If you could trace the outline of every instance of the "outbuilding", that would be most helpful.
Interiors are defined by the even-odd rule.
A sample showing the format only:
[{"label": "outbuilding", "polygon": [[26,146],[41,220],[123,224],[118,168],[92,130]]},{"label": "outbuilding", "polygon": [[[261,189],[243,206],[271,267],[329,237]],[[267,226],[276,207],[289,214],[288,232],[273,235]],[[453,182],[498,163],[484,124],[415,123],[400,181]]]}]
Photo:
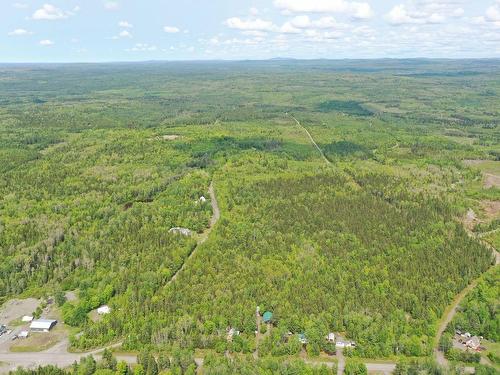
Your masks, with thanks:
[{"label": "outbuilding", "polygon": [[29,334],[29,332],[25,330],[21,331],[18,335],[17,334],[18,338],[23,339],[28,338]]},{"label": "outbuilding", "polygon": [[466,342],[466,346],[474,350],[478,350],[480,347],[481,342],[480,341],[479,337],[475,336],[471,338]]},{"label": "outbuilding", "polygon": [[335,338],[336,338],[334,333],[330,332],[327,337],[327,341],[331,343],[335,343]]},{"label": "outbuilding", "polygon": [[269,311],[266,311],[263,315],[263,322],[267,324],[270,323],[271,323],[273,317],[273,313]]},{"label": "outbuilding", "polygon": [[21,322],[32,322],[34,318],[32,317],[34,316],[23,316],[21,320],[23,321]]},{"label": "outbuilding", "polygon": [[30,330],[34,332],[48,332],[57,324],[57,320],[45,319],[39,319],[31,321]]},{"label": "outbuilding", "polygon": [[107,305],[102,305],[104,306],[100,306],[97,310],[97,313],[100,315],[105,315],[110,313],[111,311],[110,307]]}]

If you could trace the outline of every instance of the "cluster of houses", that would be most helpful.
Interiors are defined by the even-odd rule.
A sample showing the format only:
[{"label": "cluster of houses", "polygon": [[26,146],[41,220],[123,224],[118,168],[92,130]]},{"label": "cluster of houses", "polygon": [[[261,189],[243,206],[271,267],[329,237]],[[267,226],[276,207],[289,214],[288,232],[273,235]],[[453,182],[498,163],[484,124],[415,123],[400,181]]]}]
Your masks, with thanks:
[{"label": "cluster of houses", "polygon": [[468,332],[463,333],[460,331],[456,331],[456,336],[457,334],[459,343],[463,344],[468,349],[474,350],[475,351],[479,351],[481,348],[481,341],[482,337],[474,336],[473,336]]},{"label": "cluster of houses", "polygon": [[21,321],[25,323],[30,323],[29,330],[23,330],[18,333],[13,339],[19,338],[22,339],[27,338],[31,332],[48,332],[57,324],[57,320],[51,319],[35,319],[31,316],[22,316]]},{"label": "cluster of houses", "polygon": [[[336,336],[334,332],[330,332],[325,338],[329,343],[334,344],[336,348],[340,349],[349,348],[355,348],[357,344],[353,341],[348,341]],[[273,314],[271,311],[267,311],[262,314],[262,322],[265,324],[272,324],[273,320]],[[302,345],[308,345],[308,340],[305,333],[298,333],[297,337],[299,341]],[[260,316],[260,309],[257,305],[256,314],[258,316]],[[235,331],[231,328],[228,332],[237,332],[239,335],[239,331]],[[288,332],[288,337],[293,336],[293,332]],[[258,332],[256,330],[256,335]]]}]

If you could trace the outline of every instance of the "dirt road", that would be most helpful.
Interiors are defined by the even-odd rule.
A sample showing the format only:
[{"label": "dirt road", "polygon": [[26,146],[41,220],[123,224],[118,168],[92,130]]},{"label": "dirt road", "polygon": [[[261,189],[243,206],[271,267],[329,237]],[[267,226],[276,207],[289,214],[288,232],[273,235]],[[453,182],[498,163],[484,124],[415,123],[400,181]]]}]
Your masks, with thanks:
[{"label": "dirt road", "polygon": [[325,162],[326,164],[330,165],[331,163],[326,157],[321,149],[317,144],[308,130],[292,115],[287,113],[288,116],[293,119],[296,123],[307,135],[310,141],[320,154],[322,158]]},{"label": "dirt road", "polygon": [[180,268],[177,270],[168,283],[169,284],[173,282],[177,278],[180,273],[185,267],[187,263],[193,256],[201,244],[203,244],[208,238],[213,228],[220,218],[220,211],[218,203],[215,192],[213,180],[209,187],[209,192],[212,209],[213,214],[210,220],[209,226],[198,238],[196,246],[186,259]]}]

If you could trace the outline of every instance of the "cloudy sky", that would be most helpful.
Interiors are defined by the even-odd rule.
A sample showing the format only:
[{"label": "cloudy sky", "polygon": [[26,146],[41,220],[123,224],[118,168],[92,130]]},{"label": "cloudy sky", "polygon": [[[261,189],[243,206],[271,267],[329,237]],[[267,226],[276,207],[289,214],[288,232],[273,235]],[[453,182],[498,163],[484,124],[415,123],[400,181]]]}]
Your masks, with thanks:
[{"label": "cloudy sky", "polygon": [[107,61],[204,59],[264,59],[276,57],[311,58],[454,57],[500,57],[500,0],[226,0],[11,0],[0,0],[0,62]]}]

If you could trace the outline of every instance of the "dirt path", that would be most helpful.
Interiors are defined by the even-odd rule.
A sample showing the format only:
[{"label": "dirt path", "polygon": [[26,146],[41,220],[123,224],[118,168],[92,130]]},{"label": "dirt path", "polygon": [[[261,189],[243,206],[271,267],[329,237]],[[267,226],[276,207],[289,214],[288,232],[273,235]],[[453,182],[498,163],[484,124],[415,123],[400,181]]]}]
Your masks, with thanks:
[{"label": "dirt path", "polygon": [[293,119],[296,123],[307,135],[310,141],[313,145],[318,151],[321,155],[322,159],[324,160],[326,164],[331,165],[331,163],[326,157],[321,149],[317,144],[310,133],[294,116],[290,114],[286,113],[289,117]]},{"label": "dirt path", "polygon": [[204,243],[208,238],[213,228],[220,218],[220,211],[217,200],[214,187],[213,180],[209,186],[209,190],[210,200],[211,204],[213,213],[210,222],[209,226],[198,238],[196,246],[186,259],[182,265],[175,273],[167,284],[174,282],[180,273],[185,267],[188,262],[193,256],[196,252],[200,245]]},{"label": "dirt path", "polygon": [[495,260],[495,264],[473,281],[463,290],[459,293],[445,311],[440,321],[434,343],[434,352],[436,360],[441,366],[448,366],[449,362],[445,357],[443,352],[439,350],[439,342],[448,325],[453,319],[457,312],[460,304],[468,293],[477,286],[483,275],[493,267],[497,267],[500,263],[500,254],[493,246],[480,238],[480,235],[474,233],[466,227],[467,234],[472,238],[482,243],[486,247],[492,251],[492,256]]}]

